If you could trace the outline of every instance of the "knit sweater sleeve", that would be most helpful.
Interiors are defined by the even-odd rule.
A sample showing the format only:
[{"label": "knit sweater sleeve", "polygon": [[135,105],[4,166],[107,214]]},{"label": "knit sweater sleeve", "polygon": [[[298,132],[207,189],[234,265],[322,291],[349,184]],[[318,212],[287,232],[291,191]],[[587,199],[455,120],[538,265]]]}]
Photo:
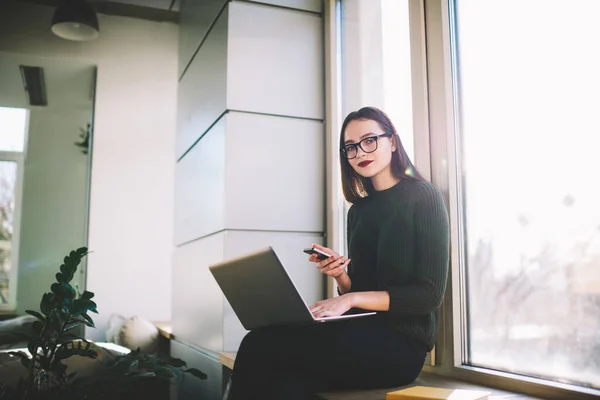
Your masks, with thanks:
[{"label": "knit sweater sleeve", "polygon": [[[347,256],[347,260],[352,258],[350,247],[350,236],[352,231],[354,227],[355,215],[355,206],[353,205],[348,209],[346,236],[347,244],[346,248],[348,253]],[[350,278],[352,278],[352,262],[350,262],[347,268],[347,272]]]},{"label": "knit sweater sleeve", "polygon": [[413,315],[426,314],[434,311],[440,307],[444,295],[449,263],[449,223],[447,211],[440,191],[434,186],[430,184],[422,184],[417,187],[413,204],[413,214],[415,255],[414,259],[415,265],[411,266],[414,273],[413,278],[409,284],[401,285],[388,285],[386,289],[390,296],[390,304],[389,311],[391,315]]}]

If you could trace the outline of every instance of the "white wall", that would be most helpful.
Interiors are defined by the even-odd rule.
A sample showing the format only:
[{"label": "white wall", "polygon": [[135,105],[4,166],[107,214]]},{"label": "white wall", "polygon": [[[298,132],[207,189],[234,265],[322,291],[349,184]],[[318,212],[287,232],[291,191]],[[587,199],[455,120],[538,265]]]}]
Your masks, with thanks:
[{"label": "white wall", "polygon": [[101,34],[96,41],[80,43],[65,41],[52,35],[48,27],[53,9],[3,0],[0,4],[0,51],[82,59],[96,64],[98,68],[89,232],[89,247],[94,253],[89,256],[86,287],[95,293],[100,315],[94,317],[99,329],[87,331],[91,339],[103,338],[103,330],[110,313],[117,312],[127,315],[137,315],[154,320],[170,320],[171,276],[170,272],[173,237],[173,198],[175,125],[177,80],[177,25],[99,15]]},{"label": "white wall", "polygon": [[[42,294],[48,291],[67,252],[83,245],[86,239],[85,226],[88,159],[73,142],[78,141],[79,128],[86,126],[91,117],[91,108],[87,110],[58,110],[49,108],[31,110],[30,116],[27,155],[24,172],[21,220],[17,298],[17,311],[20,315],[27,309],[38,310]],[[83,285],[82,274],[77,274],[72,282],[73,286]]]}]

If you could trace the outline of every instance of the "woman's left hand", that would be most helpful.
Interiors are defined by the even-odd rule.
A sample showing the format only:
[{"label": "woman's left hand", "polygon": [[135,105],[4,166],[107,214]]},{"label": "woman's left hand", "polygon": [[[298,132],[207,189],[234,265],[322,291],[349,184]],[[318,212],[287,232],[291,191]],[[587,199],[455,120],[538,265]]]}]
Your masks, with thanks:
[{"label": "woman's left hand", "polygon": [[346,294],[329,299],[323,300],[316,303],[310,307],[310,310],[316,318],[338,316],[340,316],[353,307],[352,300],[352,293]]}]

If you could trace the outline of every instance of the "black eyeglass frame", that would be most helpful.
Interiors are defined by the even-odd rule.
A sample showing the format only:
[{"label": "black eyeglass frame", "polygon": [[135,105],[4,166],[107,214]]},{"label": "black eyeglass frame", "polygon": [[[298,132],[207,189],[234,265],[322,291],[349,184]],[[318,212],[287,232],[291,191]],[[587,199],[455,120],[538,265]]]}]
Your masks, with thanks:
[{"label": "black eyeglass frame", "polygon": [[[375,152],[378,148],[378,139],[381,137],[390,137],[394,135],[391,133],[382,133],[384,134],[375,135],[367,137],[361,140],[357,143],[349,144],[345,145],[340,151],[343,157],[349,160],[356,158],[358,154],[358,148],[360,147],[361,150],[366,153],[371,153]],[[367,151],[361,146],[364,141],[375,138],[375,149],[371,151]],[[352,148],[356,149],[356,155],[351,158],[347,156],[347,151],[348,147],[352,147]]]}]

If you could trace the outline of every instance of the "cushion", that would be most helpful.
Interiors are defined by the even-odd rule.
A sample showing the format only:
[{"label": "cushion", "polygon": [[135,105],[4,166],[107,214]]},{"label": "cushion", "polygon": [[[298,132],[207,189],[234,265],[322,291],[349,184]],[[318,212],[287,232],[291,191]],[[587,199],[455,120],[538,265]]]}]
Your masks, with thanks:
[{"label": "cushion", "polygon": [[0,321],[0,345],[4,345],[26,341],[35,334],[33,330],[33,323],[36,319],[34,316],[26,315],[6,320]]},{"label": "cushion", "polygon": [[152,353],[156,351],[158,342],[159,332],[156,326],[150,322],[138,316],[134,316],[129,319],[117,314],[112,314],[109,318],[107,326],[106,335],[107,341],[123,346],[131,350],[135,350],[139,347],[142,352],[148,353]]}]

